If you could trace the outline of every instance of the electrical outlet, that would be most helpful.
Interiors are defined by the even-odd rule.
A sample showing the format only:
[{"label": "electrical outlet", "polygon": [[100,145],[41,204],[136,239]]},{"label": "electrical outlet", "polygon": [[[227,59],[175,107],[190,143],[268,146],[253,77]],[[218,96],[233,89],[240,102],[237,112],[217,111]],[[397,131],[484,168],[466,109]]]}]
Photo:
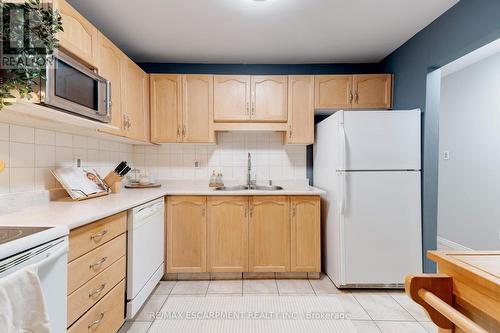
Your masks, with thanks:
[{"label": "electrical outlet", "polygon": [[74,155],[74,159],[73,163],[74,167],[79,168],[83,167],[82,166],[82,161],[81,157],[75,156]]},{"label": "electrical outlet", "polygon": [[195,161],[194,164],[194,168],[196,169],[200,169],[201,167],[201,163],[199,161]]},{"label": "electrical outlet", "polygon": [[450,158],[450,152],[448,151],[444,151],[443,154],[443,159],[445,160],[449,160]]}]

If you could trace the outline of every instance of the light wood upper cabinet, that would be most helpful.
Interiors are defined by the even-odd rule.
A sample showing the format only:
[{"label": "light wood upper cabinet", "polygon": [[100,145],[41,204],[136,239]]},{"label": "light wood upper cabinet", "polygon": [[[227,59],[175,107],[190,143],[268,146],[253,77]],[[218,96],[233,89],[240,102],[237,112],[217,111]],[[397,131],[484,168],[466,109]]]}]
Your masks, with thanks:
[{"label": "light wood upper cabinet", "polygon": [[109,129],[102,130],[105,132],[116,135],[124,135],[123,120],[122,99],[124,96],[122,86],[124,85],[122,81],[123,70],[126,60],[126,56],[108,39],[103,35],[99,33],[99,60],[98,64],[99,70],[99,74],[111,82],[111,87],[112,91],[111,98],[111,113],[112,117],[111,124],[119,129],[115,130]]},{"label": "light wood upper cabinet", "polygon": [[182,130],[183,142],[200,143],[215,142],[214,134],[210,126],[213,121],[213,75],[182,75]]},{"label": "light wood upper cabinet", "polygon": [[353,75],[353,89],[354,95],[352,108],[359,109],[389,109],[392,105],[392,75],[388,74],[370,74],[366,75]]},{"label": "light wood upper cabinet", "polygon": [[315,109],[333,109],[350,108],[353,99],[352,86],[352,75],[317,75],[315,78]]},{"label": "light wood upper cabinet", "polygon": [[251,120],[254,121],[279,122],[286,122],[288,113],[287,108],[287,76],[251,76],[251,83],[252,100],[251,111]]},{"label": "light wood upper cabinet", "polygon": [[251,81],[249,76],[219,75],[214,75],[214,121],[241,121],[248,120],[250,116]]},{"label": "light wood upper cabinet", "polygon": [[182,76],[177,74],[153,74],[150,76],[151,126],[151,141],[155,143],[173,143],[182,141],[182,98],[181,94],[182,80]]},{"label": "light wood upper cabinet", "polygon": [[248,197],[242,196],[213,196],[207,198],[208,219],[207,223],[208,235],[208,272],[244,272],[248,271]]},{"label": "light wood upper cabinet", "polygon": [[124,77],[125,93],[126,95],[124,108],[125,112],[123,116],[124,126],[126,130],[125,135],[130,139],[147,142],[149,138],[148,130],[149,114],[149,76],[137,65],[134,62],[127,58],[125,62]]},{"label": "light wood upper cabinet", "polygon": [[285,143],[290,144],[314,144],[314,76],[300,75],[288,76],[288,120],[289,128],[285,139]]},{"label": "light wood upper cabinet", "polygon": [[64,0],[53,0],[53,8],[58,10],[62,18],[62,22],[64,31],[57,34],[57,38],[59,39],[59,46],[63,49],[71,53],[85,62],[92,67],[97,67],[98,61],[98,30],[86,19]]},{"label": "light wood upper cabinet", "polygon": [[320,198],[316,196],[295,196],[290,198],[291,204],[291,271],[296,272],[321,272],[320,255],[320,241],[321,237],[320,230]]},{"label": "light wood upper cabinet", "polygon": [[166,221],[167,227],[166,238],[166,267],[167,273],[186,272],[206,272],[206,197],[196,196],[173,196],[167,197]]},{"label": "light wood upper cabinet", "polygon": [[249,272],[285,272],[290,270],[290,235],[289,202],[288,197],[284,196],[252,196],[250,200],[249,239]]},{"label": "light wood upper cabinet", "polygon": [[187,142],[196,143],[209,143],[215,141],[214,135],[211,129],[211,124],[213,120],[213,75],[207,75],[153,74],[151,77],[151,141],[157,143]]}]

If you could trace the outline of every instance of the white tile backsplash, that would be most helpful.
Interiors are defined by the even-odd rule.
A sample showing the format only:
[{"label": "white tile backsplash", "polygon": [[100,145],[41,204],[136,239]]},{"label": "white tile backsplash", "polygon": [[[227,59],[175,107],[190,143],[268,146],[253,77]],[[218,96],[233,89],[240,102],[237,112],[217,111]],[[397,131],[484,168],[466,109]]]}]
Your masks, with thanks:
[{"label": "white tile backsplash", "polygon": [[[245,180],[247,167],[247,155],[249,151],[252,155],[252,179],[256,176],[259,181],[280,180],[306,179],[306,146],[286,146],[282,144],[282,135],[278,133],[252,132],[226,132],[218,134],[218,145],[196,144],[166,144],[158,146],[149,146],[134,145],[134,166],[147,169],[153,178],[166,179],[185,179],[208,180],[213,170],[222,172],[225,180]],[[195,169],[195,162],[199,163],[199,167]]]},{"label": "white tile backsplash", "polygon": [[83,167],[94,168],[102,175],[108,172],[123,160],[128,161],[132,165],[133,146],[128,144],[52,131],[27,127],[4,123],[0,123],[0,159],[6,162],[6,169],[0,173],[0,194],[4,194],[47,190],[60,187],[49,170],[59,167],[72,167],[75,156],[81,158]]},{"label": "white tile backsplash", "polygon": [[29,143],[34,143],[35,132],[33,128],[23,126],[11,125],[10,128],[10,142]]},{"label": "white tile backsplash", "polygon": [[6,169],[0,173],[0,194],[50,190],[60,186],[49,171],[58,167],[73,167],[75,157],[81,158],[83,167],[96,169],[101,175],[105,175],[122,160],[128,161],[133,167],[144,168],[155,178],[161,179],[190,180],[208,180],[213,171],[222,172],[225,180],[246,180],[247,152],[252,153],[252,178],[257,177],[258,181],[277,180],[306,180],[306,146],[286,146],[282,144],[282,135],[278,133],[248,132],[227,132],[218,134],[218,145],[198,144],[132,145],[113,141],[3,123],[0,123],[0,159],[6,162]]}]

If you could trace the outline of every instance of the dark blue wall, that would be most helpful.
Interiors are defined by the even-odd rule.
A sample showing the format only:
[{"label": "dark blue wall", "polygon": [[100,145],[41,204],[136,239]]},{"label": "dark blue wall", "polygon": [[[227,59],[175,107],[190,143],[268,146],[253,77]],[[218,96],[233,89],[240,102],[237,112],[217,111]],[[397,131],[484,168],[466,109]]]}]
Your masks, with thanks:
[{"label": "dark blue wall", "polygon": [[334,74],[379,73],[379,64],[199,64],[177,63],[138,63],[147,73],[172,73],[195,74],[235,74],[248,75],[252,74],[257,75],[294,75],[307,74]]},{"label": "dark blue wall", "polygon": [[[438,116],[438,106],[425,110],[426,100],[426,82],[428,73],[500,37],[500,0],[462,0],[457,4],[391,54],[381,62],[381,71],[393,73],[395,77],[394,94],[394,108],[411,108],[418,107],[425,111],[423,120],[423,232],[425,250],[434,249],[436,245],[437,227],[438,153],[439,134]],[[435,269],[434,265],[428,259],[424,266],[427,272]],[[429,105],[435,105],[432,101]]]}]

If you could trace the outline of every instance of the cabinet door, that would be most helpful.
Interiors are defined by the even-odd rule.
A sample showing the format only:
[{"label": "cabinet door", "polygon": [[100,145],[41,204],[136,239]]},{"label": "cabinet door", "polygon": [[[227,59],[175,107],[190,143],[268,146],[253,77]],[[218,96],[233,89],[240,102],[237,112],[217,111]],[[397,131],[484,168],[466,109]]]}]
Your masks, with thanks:
[{"label": "cabinet door", "polygon": [[293,196],[291,199],[291,271],[296,272],[320,272],[320,198],[317,196]]},{"label": "cabinet door", "polygon": [[57,37],[59,40],[59,46],[63,49],[71,53],[85,62],[92,67],[97,67],[98,30],[86,19],[64,0],[57,0],[53,2],[54,8],[58,10],[62,18],[62,22],[64,31],[58,33]]},{"label": "cabinet door", "polygon": [[151,141],[155,143],[169,143],[182,141],[181,129],[182,125],[182,101],[181,96],[182,76],[177,74],[152,74],[150,79],[151,99]]},{"label": "cabinet door", "polygon": [[249,240],[249,272],[287,272],[290,268],[290,231],[289,208],[288,196],[255,196],[250,198]]},{"label": "cabinet door", "polygon": [[167,256],[166,267],[167,273],[186,272],[206,272],[206,197],[196,196],[169,196],[167,199],[167,208],[166,215],[167,219],[166,246]]},{"label": "cabinet door", "polygon": [[288,113],[287,108],[287,86],[288,76],[251,76],[252,93],[251,118],[254,121],[279,122],[286,122]]},{"label": "cabinet door", "polygon": [[227,121],[233,121],[250,120],[250,93],[251,89],[250,82],[250,76],[217,75],[214,75],[214,121],[218,121],[222,122]]},{"label": "cabinet door", "polygon": [[123,123],[122,100],[122,72],[125,60],[125,55],[110,41],[103,35],[99,33],[99,74],[111,82],[111,114],[112,116],[111,125],[119,128],[115,130],[110,129],[102,130],[105,132],[116,135],[124,135]]},{"label": "cabinet door", "polygon": [[213,117],[213,75],[182,75],[182,110],[183,126],[182,130],[183,138],[183,142],[200,143],[208,143],[214,141],[214,136],[211,132],[211,125]]},{"label": "cabinet door", "polygon": [[352,75],[320,75],[315,77],[315,109],[347,109],[351,108],[352,98],[353,100],[352,85]]},{"label": "cabinet door", "polygon": [[392,74],[369,74],[367,75],[353,75],[353,89],[354,93],[353,108],[360,109],[388,109],[392,107]]},{"label": "cabinet door", "polygon": [[297,75],[299,76],[288,76],[288,125],[289,123],[288,131],[285,142],[288,144],[314,144],[314,76]]},{"label": "cabinet door", "polygon": [[126,136],[132,139],[146,142],[148,139],[147,129],[148,129],[147,123],[149,111],[149,100],[146,94],[149,90],[148,84],[147,75],[142,69],[129,59],[127,58],[125,68],[126,103],[126,115],[127,129]]},{"label": "cabinet door", "polygon": [[240,196],[233,196],[225,197],[213,196],[207,198],[208,220],[208,272],[244,272],[248,271],[248,197]]}]

